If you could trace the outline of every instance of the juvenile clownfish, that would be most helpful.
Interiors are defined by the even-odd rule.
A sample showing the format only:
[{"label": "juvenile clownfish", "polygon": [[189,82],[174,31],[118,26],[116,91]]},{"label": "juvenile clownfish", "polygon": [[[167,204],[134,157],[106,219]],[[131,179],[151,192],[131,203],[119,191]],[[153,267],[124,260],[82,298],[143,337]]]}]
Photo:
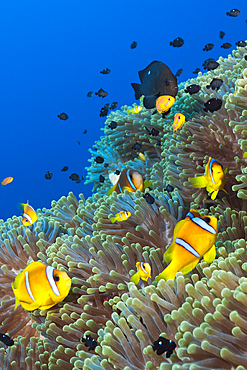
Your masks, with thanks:
[{"label": "juvenile clownfish", "polygon": [[202,188],[206,187],[206,189],[211,195],[211,199],[214,200],[218,194],[219,190],[223,190],[226,194],[228,192],[224,189],[225,181],[225,176],[227,171],[227,167],[223,173],[223,168],[221,164],[213,158],[209,157],[208,163],[205,167],[205,174],[202,176],[191,178],[189,178],[189,180],[192,184],[194,188]]},{"label": "juvenile clownfish", "polygon": [[148,278],[151,278],[151,267],[149,263],[141,262],[136,262],[137,270],[137,272],[133,275],[131,277],[130,281],[136,284],[137,285],[141,279],[147,282]]},{"label": "juvenile clownfish", "polygon": [[172,123],[173,131],[173,132],[178,131],[176,130],[181,129],[185,121],[185,116],[183,114],[179,113],[175,113],[174,118],[173,125]]},{"label": "juvenile clownfish", "polygon": [[175,101],[175,98],[171,96],[167,95],[162,95],[164,96],[159,96],[156,100],[156,108],[159,114],[160,113],[168,112],[170,108],[171,108]]},{"label": "juvenile clownfish", "polygon": [[216,255],[215,244],[216,238],[218,231],[218,226],[217,219],[212,216],[200,216],[199,212],[192,209],[190,211],[183,220],[179,221],[175,227],[173,235],[173,242],[164,254],[164,261],[170,264],[154,279],[158,281],[161,279],[175,279],[176,272],[181,271],[184,275],[193,270],[202,256],[206,262],[210,263],[214,260]]},{"label": "juvenile clownfish", "polygon": [[138,154],[138,158],[143,161],[145,161],[145,155],[143,153],[139,152]]},{"label": "juvenile clownfish", "polygon": [[12,182],[14,178],[10,176],[11,177],[8,177],[4,179],[3,180],[1,183],[1,185],[6,185]]},{"label": "juvenile clownfish", "polygon": [[129,113],[136,114],[140,112],[143,108],[142,106],[135,106],[135,107],[129,110],[126,111]]},{"label": "juvenile clownfish", "polygon": [[15,310],[19,302],[23,308],[28,311],[32,311],[36,309],[46,310],[60,302],[68,295],[71,285],[71,280],[66,272],[57,270],[52,267],[36,261],[31,263],[21,272],[16,276],[15,281],[11,284],[15,297]]},{"label": "juvenile clownfish", "polygon": [[132,192],[137,192],[135,191],[140,190],[142,193],[146,187],[150,186],[150,181],[146,182],[146,180],[144,183],[143,177],[137,171],[128,169],[124,169],[119,175],[114,174],[110,174],[109,177],[113,185],[107,192],[108,196],[112,194],[114,190],[115,192],[116,190],[117,194],[123,193],[125,189]]},{"label": "juvenile clownfish", "polygon": [[127,211],[120,211],[120,212],[115,215],[115,216],[110,218],[111,222],[114,223],[117,221],[119,222],[120,221],[124,221],[128,219],[131,215],[131,213]]},{"label": "juvenile clownfish", "polygon": [[31,205],[29,205],[28,200],[26,204],[22,203],[20,203],[20,208],[21,208],[23,212],[23,216],[22,221],[23,226],[29,226],[33,224],[38,218],[38,217],[35,211]]}]

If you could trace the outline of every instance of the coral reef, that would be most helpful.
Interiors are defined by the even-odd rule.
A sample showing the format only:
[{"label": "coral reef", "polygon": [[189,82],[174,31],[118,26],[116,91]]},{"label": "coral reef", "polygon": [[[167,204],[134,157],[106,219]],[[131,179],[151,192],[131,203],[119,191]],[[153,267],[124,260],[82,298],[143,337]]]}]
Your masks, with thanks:
[{"label": "coral reef", "polygon": [[[87,182],[94,182],[94,194],[86,200],[82,194],[78,201],[72,193],[51,204],[51,209],[38,210],[38,221],[28,229],[23,226],[19,216],[0,223],[0,300],[1,333],[7,333],[14,341],[14,346],[8,347],[0,341],[0,370],[7,370],[114,370],[168,370],[247,369],[247,241],[247,160],[242,156],[247,149],[247,60],[247,48],[240,47],[225,59],[220,58],[218,68],[180,84],[176,101],[166,118],[145,108],[139,113],[128,113],[129,107],[125,106],[109,115],[106,119],[103,136],[95,144],[88,170]],[[199,209],[202,215],[210,214],[217,217],[219,231],[216,242],[217,257],[209,266],[203,259],[190,274],[184,275],[178,271],[175,280],[154,282],[154,278],[166,267],[161,258],[172,240],[174,227],[184,217],[191,207]],[[17,275],[29,262],[38,260],[68,273],[72,280],[72,288],[65,300],[48,310],[26,311],[19,305],[14,312],[14,296],[11,285]],[[105,195],[111,185],[108,174],[124,168],[134,168],[146,179],[152,181],[152,189],[144,190],[152,195],[155,203],[149,204],[140,191]],[[194,189],[188,178],[204,174],[204,168],[210,156],[220,162],[227,170],[225,187],[228,194],[221,192],[213,202],[205,189]],[[151,345],[162,335],[176,343],[177,347],[171,357],[157,354]],[[136,271],[136,261],[150,263],[152,279],[134,284],[129,279]],[[222,109],[212,113],[203,111],[204,103],[214,96],[223,100]],[[171,132],[174,112],[182,112],[186,117],[186,121],[179,133]],[[111,223],[110,216],[122,210],[130,211],[132,216],[123,222]],[[192,82],[201,85],[200,92],[189,96],[183,91]],[[207,88],[212,78],[222,78],[223,82],[218,92]],[[90,351],[81,340],[87,335],[97,341],[96,349]],[[95,163],[94,158],[98,155],[104,158],[104,163]],[[138,158],[138,151],[145,154],[145,162]],[[114,130],[109,127],[111,120],[118,124]]]}]

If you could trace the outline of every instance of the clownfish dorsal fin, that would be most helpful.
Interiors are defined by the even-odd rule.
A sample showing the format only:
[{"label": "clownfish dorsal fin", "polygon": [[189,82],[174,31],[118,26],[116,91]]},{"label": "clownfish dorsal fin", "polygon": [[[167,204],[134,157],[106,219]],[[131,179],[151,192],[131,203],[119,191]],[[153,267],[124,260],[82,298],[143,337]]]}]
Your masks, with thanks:
[{"label": "clownfish dorsal fin", "polygon": [[216,256],[216,252],[215,245],[213,245],[203,256],[205,262],[209,263],[213,262]]},{"label": "clownfish dorsal fin", "polygon": [[118,175],[113,172],[114,173],[110,173],[109,176],[110,182],[111,180],[112,185],[115,185],[118,181],[120,177],[120,174]]}]

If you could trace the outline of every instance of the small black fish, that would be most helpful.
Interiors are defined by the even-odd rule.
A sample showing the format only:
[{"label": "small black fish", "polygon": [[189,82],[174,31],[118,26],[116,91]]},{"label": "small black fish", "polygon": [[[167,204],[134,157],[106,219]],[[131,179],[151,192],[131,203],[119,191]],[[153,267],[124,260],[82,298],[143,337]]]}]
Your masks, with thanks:
[{"label": "small black fish", "polygon": [[81,180],[83,181],[84,180],[84,176],[82,174],[81,176]]},{"label": "small black fish", "polygon": [[108,74],[112,71],[108,68],[106,68],[101,71],[99,72],[102,74]]},{"label": "small black fish", "polygon": [[109,165],[108,163],[104,163],[104,167],[106,168],[110,166]]},{"label": "small black fish", "polygon": [[78,141],[78,144],[81,145],[80,141]]},{"label": "small black fish", "polygon": [[204,107],[206,107],[202,109],[206,112],[209,111],[212,113],[215,111],[219,110],[221,108],[222,104],[222,100],[217,98],[212,98],[210,99],[205,103],[204,102]]},{"label": "small black fish", "polygon": [[151,194],[147,193],[146,192],[143,196],[146,201],[148,204],[152,204],[155,203],[155,200]]},{"label": "small black fish", "polygon": [[117,122],[113,121],[111,121],[111,122],[108,126],[111,130],[115,129],[117,126]]},{"label": "small black fish", "polygon": [[179,71],[178,69],[175,75],[177,77],[181,75],[183,71],[183,69],[179,69]]},{"label": "small black fish", "polygon": [[110,104],[108,103],[107,102],[104,106],[105,109],[109,109],[110,108]]},{"label": "small black fish", "polygon": [[161,146],[161,141],[159,139],[156,144],[157,146]]},{"label": "small black fish", "polygon": [[94,161],[99,164],[102,164],[104,162],[104,158],[100,156],[98,156],[94,158]]},{"label": "small black fish", "polygon": [[135,41],[134,40],[131,44],[130,48],[133,49],[137,47],[137,42]]},{"label": "small black fish", "polygon": [[175,97],[178,91],[177,78],[173,74],[168,66],[162,62],[158,61],[153,61],[144,69],[138,72],[141,84],[135,83],[131,83],[132,86],[135,92],[135,99],[138,100],[144,94],[143,104],[146,109],[150,109],[155,108],[157,97],[164,95],[169,95]]},{"label": "small black fish", "polygon": [[59,115],[56,116],[58,117],[62,120],[66,120],[70,117],[65,113],[64,112]]},{"label": "small black fish", "polygon": [[191,84],[193,85],[189,85],[184,91],[186,93],[190,93],[188,94],[192,95],[199,92],[201,90],[201,86],[200,86],[196,84]]},{"label": "small black fish", "polygon": [[110,107],[111,110],[112,108],[112,110],[116,108],[118,106],[118,102],[113,102]]},{"label": "small black fish", "polygon": [[62,171],[67,171],[68,170],[68,166],[64,166],[61,170]]},{"label": "small black fish", "polygon": [[228,49],[232,47],[232,44],[228,43],[223,43],[221,46],[221,48]]},{"label": "small black fish", "polygon": [[87,97],[92,97],[93,96],[93,92],[91,90],[89,93],[88,91]]},{"label": "small black fish", "polygon": [[220,39],[223,39],[225,35],[225,32],[221,31],[220,30],[219,35]]},{"label": "small black fish", "polygon": [[120,171],[119,170],[115,170],[114,174],[119,175],[120,173]]},{"label": "small black fish", "polygon": [[158,136],[159,135],[159,131],[157,129],[153,128],[152,128],[149,134],[152,136]]},{"label": "small black fish", "polygon": [[81,181],[81,179],[79,179],[75,182],[78,183],[82,182]]},{"label": "small black fish", "polygon": [[142,145],[143,144],[137,143],[135,143],[132,147],[132,149],[137,150],[141,149]]},{"label": "small black fish", "polygon": [[211,61],[209,61],[206,65],[205,63],[204,69],[207,69],[208,71],[216,69],[219,65],[219,63],[213,60]]},{"label": "small black fish", "polygon": [[14,344],[14,340],[7,335],[6,334],[0,333],[0,341],[4,343],[4,344],[8,346],[12,346]]},{"label": "small black fish", "polygon": [[79,176],[78,174],[74,173],[72,173],[71,176],[68,177],[73,181],[78,181],[80,177]]},{"label": "small black fish", "polygon": [[236,17],[240,15],[241,14],[240,10],[236,9],[232,9],[230,12],[226,12],[226,14],[227,16]]},{"label": "small black fish", "polygon": [[101,89],[98,90],[98,92],[95,92],[95,95],[99,95],[98,96],[103,98],[107,96],[109,94],[101,88]]},{"label": "small black fish", "polygon": [[154,342],[152,346],[154,351],[156,350],[157,355],[162,355],[165,351],[166,353],[166,358],[169,358],[173,352],[173,351],[176,347],[176,343],[171,340],[165,338],[161,336],[159,336],[158,340],[154,341]]},{"label": "small black fish", "polygon": [[244,58],[247,62],[247,53],[244,57]]},{"label": "small black fish", "polygon": [[176,47],[180,47],[183,46],[184,42],[184,40],[180,37],[178,37],[172,41],[170,41],[170,46]]},{"label": "small black fish", "polygon": [[239,41],[235,43],[238,47],[245,47],[247,44],[245,41]]},{"label": "small black fish", "polygon": [[172,185],[168,184],[166,187],[166,188],[163,189],[164,191],[171,192],[175,189],[174,188]]},{"label": "small black fish", "polygon": [[45,173],[45,178],[49,180],[52,178],[53,174],[49,171],[47,171],[46,175]]},{"label": "small black fish", "polygon": [[197,68],[191,73],[196,74],[200,72],[200,68]]},{"label": "small black fish", "polygon": [[223,84],[223,80],[218,78],[213,78],[213,79],[210,84],[211,85],[206,85],[207,90],[208,89],[210,88],[217,91],[221,86]]},{"label": "small black fish", "polygon": [[87,133],[87,129],[86,128],[83,132],[83,134],[86,134]]},{"label": "small black fish", "polygon": [[90,334],[88,335],[86,335],[86,339],[82,337],[82,342],[84,342],[86,347],[89,347],[89,350],[87,351],[94,350],[98,344],[96,340],[92,338]]},{"label": "small black fish", "polygon": [[214,45],[215,44],[209,43],[206,45],[205,46],[203,49],[203,51],[209,51],[213,49]]},{"label": "small black fish", "polygon": [[105,179],[106,178],[102,175],[99,176],[99,181],[102,183],[104,183]]},{"label": "small black fish", "polygon": [[104,117],[107,116],[108,112],[108,109],[104,107],[102,109],[101,107],[100,114],[99,113],[100,117]]}]

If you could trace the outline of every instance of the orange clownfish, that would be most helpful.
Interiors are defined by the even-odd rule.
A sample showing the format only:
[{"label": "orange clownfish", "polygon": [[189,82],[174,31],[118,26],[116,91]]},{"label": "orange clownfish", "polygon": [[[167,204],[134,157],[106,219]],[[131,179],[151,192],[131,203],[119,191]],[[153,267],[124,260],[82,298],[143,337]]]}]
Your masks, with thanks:
[{"label": "orange clownfish", "polygon": [[170,108],[171,108],[175,101],[175,98],[171,96],[167,95],[162,95],[164,96],[159,96],[156,100],[156,108],[159,114],[160,113],[168,112]]},{"label": "orange clownfish", "polygon": [[173,129],[173,132],[178,131],[176,130],[181,129],[185,121],[185,117],[184,115],[180,113],[176,113],[174,116],[174,120],[172,125]]},{"label": "orange clownfish", "polygon": [[138,284],[140,280],[141,279],[147,282],[148,278],[151,278],[151,267],[149,263],[141,262],[136,262],[137,270],[137,272],[133,275],[131,277],[130,281],[136,283],[134,284]]},{"label": "orange clownfish", "polygon": [[179,221],[175,227],[173,235],[173,242],[164,254],[164,261],[170,264],[154,279],[158,281],[161,279],[175,279],[176,272],[181,271],[184,275],[193,270],[202,256],[206,262],[210,263],[214,260],[216,255],[215,244],[216,238],[218,231],[218,226],[217,219],[212,216],[201,216],[198,211],[191,209],[184,220]]},{"label": "orange clownfish", "polygon": [[1,185],[6,185],[12,182],[14,178],[12,177],[8,177],[4,179],[1,183]]},{"label": "orange clownfish", "polygon": [[33,224],[38,218],[38,217],[35,211],[32,206],[28,204],[28,200],[26,204],[22,203],[20,203],[20,206],[23,212],[22,224],[25,226],[29,226]]},{"label": "orange clownfish", "polygon": [[225,181],[225,176],[227,171],[227,167],[223,173],[223,168],[221,164],[213,158],[209,157],[208,163],[205,167],[205,174],[202,176],[191,178],[189,180],[192,184],[194,188],[202,188],[206,187],[206,189],[211,195],[211,199],[214,200],[218,194],[219,190],[222,190],[227,193],[228,192],[224,189]]},{"label": "orange clownfish", "polygon": [[117,221],[118,221],[118,222],[127,220],[131,215],[131,212],[125,211],[121,211],[118,213],[114,215],[116,216],[110,217],[111,222],[114,223]]},{"label": "orange clownfish", "polygon": [[60,302],[68,295],[71,285],[71,280],[66,272],[57,270],[52,267],[36,261],[31,263],[21,272],[16,276],[15,281],[11,284],[15,297],[15,310],[19,302],[25,310],[30,311],[37,309],[45,310]]},{"label": "orange clownfish", "polygon": [[136,172],[138,171],[128,169],[124,169],[119,175],[115,175],[114,173],[109,175],[109,177],[113,185],[107,192],[107,195],[111,195],[115,190],[118,194],[123,193],[125,189],[132,192],[138,191],[139,189],[142,193],[146,187],[150,186],[150,181],[144,182],[143,178],[140,173]]}]

